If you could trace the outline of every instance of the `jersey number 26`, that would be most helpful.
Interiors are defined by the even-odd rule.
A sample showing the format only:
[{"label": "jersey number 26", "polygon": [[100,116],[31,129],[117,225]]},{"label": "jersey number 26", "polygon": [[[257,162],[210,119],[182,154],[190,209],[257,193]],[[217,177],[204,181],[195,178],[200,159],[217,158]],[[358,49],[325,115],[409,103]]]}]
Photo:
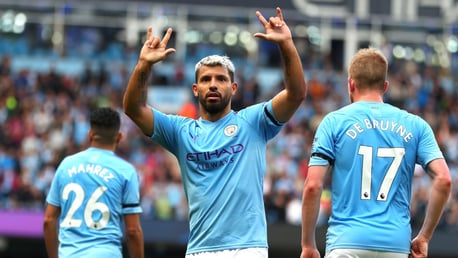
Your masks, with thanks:
[{"label": "jersey number 26", "polygon": [[[65,186],[63,193],[63,199],[68,200],[70,193],[74,192],[75,196],[66,215],[60,225],[62,227],[80,227],[83,220],[74,217],[75,213],[78,209],[83,208],[84,210],[84,221],[88,228],[99,230],[103,228],[107,225],[110,217],[110,211],[108,206],[104,203],[97,201],[103,194],[108,188],[102,186],[95,189],[95,190],[90,197],[85,207],[81,207],[83,203],[85,197],[85,193],[83,189],[79,184],[74,183],[70,183]],[[102,216],[98,221],[94,221],[92,214],[97,211],[100,212]]]}]

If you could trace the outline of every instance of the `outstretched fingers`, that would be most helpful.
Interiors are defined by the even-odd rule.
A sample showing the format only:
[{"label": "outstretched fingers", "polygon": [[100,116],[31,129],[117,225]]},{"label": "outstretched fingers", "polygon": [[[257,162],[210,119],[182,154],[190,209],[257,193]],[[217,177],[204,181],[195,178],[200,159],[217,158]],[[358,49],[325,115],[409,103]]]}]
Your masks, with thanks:
[{"label": "outstretched fingers", "polygon": [[147,29],[146,41],[147,40],[149,40],[151,38],[152,34],[152,28],[150,25]]},{"label": "outstretched fingers", "polygon": [[275,17],[271,17],[269,20],[270,23],[273,28],[276,27],[282,27],[284,25],[284,21],[282,12],[280,7],[278,7],[276,8],[277,16]]},{"label": "outstretched fingers", "polygon": [[147,29],[147,32],[145,41],[145,45],[149,47],[150,48],[154,47],[153,46],[153,33],[152,28],[150,25]]},{"label": "outstretched fingers", "polygon": [[280,7],[277,7],[276,10],[277,16],[273,17],[271,16],[268,20],[262,15],[260,11],[256,11],[256,15],[261,23],[266,29],[269,27],[273,28],[277,27],[281,27],[284,25],[284,21],[282,12]]},{"label": "outstretched fingers", "polygon": [[161,45],[166,46],[168,43],[171,37],[173,30],[170,28],[168,28],[165,35],[164,36],[161,42]]},{"label": "outstretched fingers", "polygon": [[256,15],[262,25],[265,29],[265,33],[258,32],[254,34],[255,37],[277,42],[281,42],[286,38],[288,38],[289,29],[287,27],[285,30],[284,26],[286,26],[281,8],[276,6],[276,16],[272,16],[267,19],[262,15],[260,11],[256,11]]},{"label": "outstretched fingers", "polygon": [[260,11],[256,11],[256,16],[257,16],[259,21],[260,21],[263,26],[265,26],[269,23],[268,22],[265,18],[261,13]]},{"label": "outstretched fingers", "polygon": [[276,10],[278,18],[283,22],[284,21],[281,9],[280,7],[277,7]]},{"label": "outstretched fingers", "polygon": [[165,35],[164,36],[160,43],[160,44],[165,50],[165,56],[167,56],[172,53],[173,53],[177,51],[173,48],[167,48],[167,45],[172,35],[173,30],[171,29],[173,28],[168,28]]}]

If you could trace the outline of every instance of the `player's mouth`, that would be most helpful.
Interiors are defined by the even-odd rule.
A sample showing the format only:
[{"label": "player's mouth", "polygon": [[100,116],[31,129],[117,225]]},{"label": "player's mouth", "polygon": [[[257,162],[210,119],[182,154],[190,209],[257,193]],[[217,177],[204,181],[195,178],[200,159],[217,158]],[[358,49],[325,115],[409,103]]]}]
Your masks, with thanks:
[{"label": "player's mouth", "polygon": [[211,100],[211,101],[214,100],[219,100],[221,97],[219,93],[215,92],[211,92],[206,95],[206,99]]}]

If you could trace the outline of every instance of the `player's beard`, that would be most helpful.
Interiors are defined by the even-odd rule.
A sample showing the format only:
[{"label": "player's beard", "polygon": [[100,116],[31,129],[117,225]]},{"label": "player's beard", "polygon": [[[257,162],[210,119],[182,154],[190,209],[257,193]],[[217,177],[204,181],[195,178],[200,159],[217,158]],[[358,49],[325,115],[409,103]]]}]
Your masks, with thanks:
[{"label": "player's beard", "polygon": [[207,101],[206,97],[201,97],[200,96],[199,101],[203,108],[205,110],[209,113],[212,114],[216,114],[222,112],[229,104],[231,100],[231,97],[229,96],[221,96],[220,101]]}]

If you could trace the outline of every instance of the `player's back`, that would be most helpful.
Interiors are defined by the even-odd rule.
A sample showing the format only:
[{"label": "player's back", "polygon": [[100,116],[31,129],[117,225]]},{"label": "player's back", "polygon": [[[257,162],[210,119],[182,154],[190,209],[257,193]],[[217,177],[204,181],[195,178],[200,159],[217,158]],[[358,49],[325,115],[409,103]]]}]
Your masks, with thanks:
[{"label": "player's back", "polygon": [[326,122],[335,127],[328,130],[334,134],[334,157],[335,161],[332,171],[332,215],[329,222],[328,241],[335,248],[357,248],[379,250],[390,250],[394,252],[409,252],[411,232],[410,225],[410,207],[411,187],[415,164],[425,165],[433,159],[441,155],[430,129],[425,122],[418,117],[387,104],[371,102],[357,102],[330,114]]},{"label": "player's back", "polygon": [[128,180],[132,178],[134,169],[130,164],[116,156],[113,152],[95,148],[89,149],[68,157],[62,161],[56,173],[56,185],[52,187],[48,202],[61,207],[61,216],[59,232],[59,239],[60,243],[59,252],[59,257],[122,257],[121,250],[121,243],[122,233],[121,229],[123,194]]}]

